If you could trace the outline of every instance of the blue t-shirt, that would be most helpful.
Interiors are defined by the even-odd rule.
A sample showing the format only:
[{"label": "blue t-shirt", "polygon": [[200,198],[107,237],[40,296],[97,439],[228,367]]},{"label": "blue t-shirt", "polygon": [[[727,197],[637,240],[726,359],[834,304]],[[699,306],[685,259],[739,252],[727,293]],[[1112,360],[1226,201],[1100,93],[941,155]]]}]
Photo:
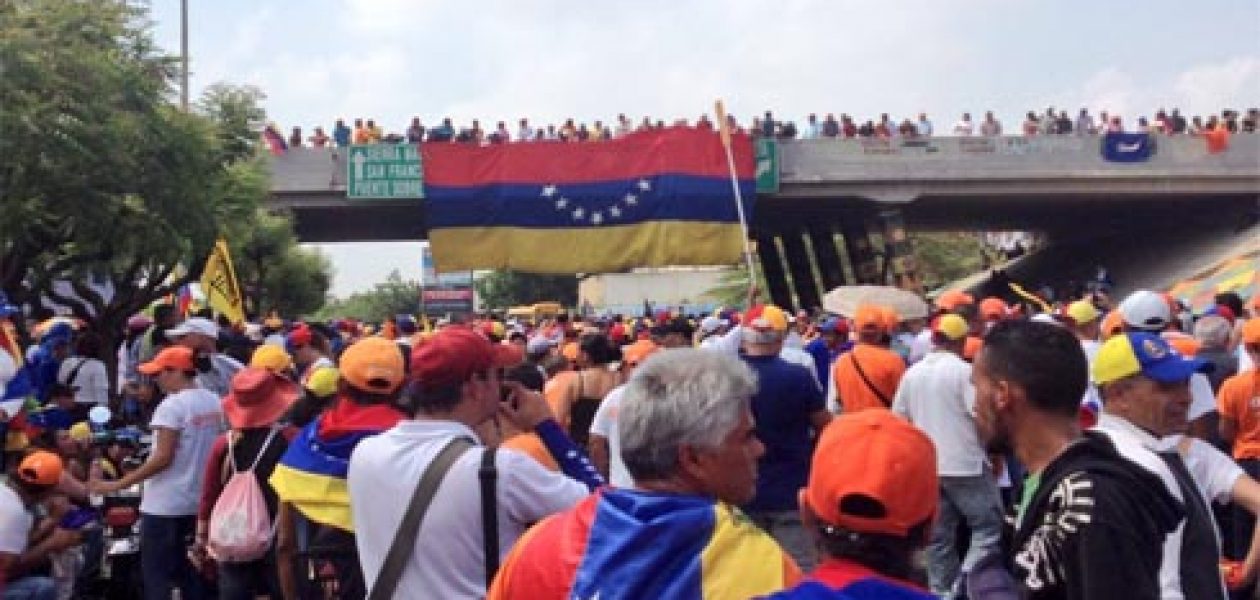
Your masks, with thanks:
[{"label": "blue t-shirt", "polygon": [[837,358],[842,354],[852,348],[852,342],[846,341],[835,351],[831,350],[820,336],[809,342],[803,349],[813,357],[819,381],[823,386],[824,394],[829,391],[831,384],[831,368]]},{"label": "blue t-shirt", "polygon": [[806,367],[786,362],[777,356],[744,356],[743,359],[757,375],[758,390],[752,399],[752,411],[758,437],[765,447],[765,452],[759,462],[757,493],[753,501],[744,507],[747,511],[778,511],[797,510],[797,492],[806,485],[815,441],[809,416],[824,408],[825,398]]},{"label": "blue t-shirt", "polygon": [[836,589],[816,581],[807,581],[796,586],[765,597],[766,600],[936,600],[937,596],[874,578],[867,578]]}]

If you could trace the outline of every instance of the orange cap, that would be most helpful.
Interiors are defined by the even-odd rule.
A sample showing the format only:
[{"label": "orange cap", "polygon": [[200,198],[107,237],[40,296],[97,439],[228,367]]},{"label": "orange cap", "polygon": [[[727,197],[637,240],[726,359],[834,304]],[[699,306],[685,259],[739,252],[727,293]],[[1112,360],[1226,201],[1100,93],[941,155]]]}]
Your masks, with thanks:
[{"label": "orange cap", "polygon": [[979,305],[979,312],[985,320],[999,320],[1005,318],[1008,313],[1008,306],[1001,298],[989,297],[982,300]]},{"label": "orange cap", "polygon": [[58,483],[61,477],[63,466],[61,458],[52,452],[41,450],[27,455],[19,464],[17,475],[19,479],[29,484],[46,486]]},{"label": "orange cap", "polygon": [[577,342],[568,342],[561,348],[561,355],[570,361],[576,361],[578,358],[581,351]]},{"label": "orange cap", "polygon": [[1260,315],[1250,319],[1244,323],[1241,332],[1242,342],[1245,344],[1260,344]]},{"label": "orange cap", "polygon": [[882,308],[874,305],[864,305],[857,308],[853,317],[854,327],[857,331],[867,330],[886,330],[886,316]]},{"label": "orange cap", "polygon": [[1124,323],[1123,317],[1117,308],[1108,313],[1104,318],[1100,327],[1102,336],[1104,340],[1123,331]]},{"label": "orange cap", "polygon": [[[823,430],[814,454],[805,499],[814,514],[823,522],[857,532],[907,537],[912,529],[934,518],[938,503],[938,480],[935,447],[922,431],[887,410],[867,410],[839,415]],[[872,501],[882,510],[873,510]]]},{"label": "orange cap", "polygon": [[960,290],[950,290],[943,293],[935,299],[936,308],[944,310],[951,311],[963,305],[969,305],[975,303],[973,296]]},{"label": "orange cap", "polygon": [[183,346],[170,346],[160,351],[151,361],[138,365],[137,370],[141,373],[147,375],[155,375],[164,370],[191,371],[195,370],[193,349]]},{"label": "orange cap", "polygon": [[1162,336],[1168,344],[1184,357],[1194,357],[1200,349],[1201,345],[1196,339],[1188,335],[1181,334],[1179,335],[1166,335]]},{"label": "orange cap", "polygon": [[970,361],[976,358],[983,347],[983,339],[976,336],[970,336],[964,341],[963,356],[964,359]]},{"label": "orange cap", "polygon": [[631,344],[627,345],[622,348],[622,356],[623,362],[632,366],[639,364],[649,356],[661,348],[649,340],[639,340]]},{"label": "orange cap", "polygon": [[881,315],[883,319],[884,326],[886,331],[894,331],[902,320],[894,309],[890,307],[879,307]]}]

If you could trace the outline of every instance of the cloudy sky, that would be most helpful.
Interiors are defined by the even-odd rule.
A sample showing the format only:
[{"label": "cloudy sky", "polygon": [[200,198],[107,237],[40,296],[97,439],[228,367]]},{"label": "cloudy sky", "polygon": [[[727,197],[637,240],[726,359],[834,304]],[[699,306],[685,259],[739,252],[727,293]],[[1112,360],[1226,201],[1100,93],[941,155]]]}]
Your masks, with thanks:
[{"label": "cloudy sky", "polygon": [[[1142,2],[1051,0],[638,0],[631,2],[556,0],[214,0],[190,0],[190,48],[193,95],[216,81],[256,84],[266,92],[269,117],[283,128],[330,126],[335,118],[373,117],[389,131],[402,131],[413,115],[428,124],[449,116],[457,123],[479,118],[483,124],[529,117],[533,122],[609,119],[617,115],[696,118],[720,96],[742,121],[770,107],[783,119],[802,121],[809,112],[843,112],[866,118],[888,111],[895,119],[926,111],[941,128],[963,112],[993,110],[1009,127],[1029,109],[1089,107],[1132,118],[1174,105],[1191,114],[1260,105],[1260,3],[1253,0],[1149,0]],[[366,289],[397,267],[406,277],[419,279],[419,243],[322,245],[336,266],[335,295]],[[151,0],[157,40],[175,53],[179,48],[179,0]]]}]

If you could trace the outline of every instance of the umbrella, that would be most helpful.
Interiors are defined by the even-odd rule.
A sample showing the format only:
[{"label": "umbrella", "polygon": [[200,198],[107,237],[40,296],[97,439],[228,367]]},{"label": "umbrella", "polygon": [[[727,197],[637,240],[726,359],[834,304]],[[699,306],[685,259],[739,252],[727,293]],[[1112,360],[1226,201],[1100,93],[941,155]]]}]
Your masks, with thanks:
[{"label": "umbrella", "polygon": [[855,286],[841,286],[830,291],[823,297],[823,306],[827,311],[846,316],[853,316],[859,306],[866,305],[884,306],[893,309],[901,319],[927,318],[929,311],[929,307],[925,300],[915,293],[898,288],[887,286],[859,285]]}]

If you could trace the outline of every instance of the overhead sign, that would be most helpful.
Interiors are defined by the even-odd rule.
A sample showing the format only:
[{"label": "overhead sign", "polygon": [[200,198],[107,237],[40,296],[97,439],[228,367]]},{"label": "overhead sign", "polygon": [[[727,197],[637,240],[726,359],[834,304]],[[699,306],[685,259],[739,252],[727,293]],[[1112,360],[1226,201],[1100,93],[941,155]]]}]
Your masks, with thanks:
[{"label": "overhead sign", "polygon": [[414,199],[423,198],[423,176],[420,156],[416,144],[382,144],[350,146],[347,164],[347,197],[351,199]]},{"label": "overhead sign", "polygon": [[780,163],[777,142],[772,139],[761,138],[756,141],[755,153],[756,167],[756,192],[760,194],[771,194],[778,193],[780,189]]},{"label": "overhead sign", "polygon": [[422,292],[423,313],[429,316],[439,317],[454,314],[464,315],[471,314],[474,308],[474,290],[470,287],[443,287],[439,288],[425,288]]}]

